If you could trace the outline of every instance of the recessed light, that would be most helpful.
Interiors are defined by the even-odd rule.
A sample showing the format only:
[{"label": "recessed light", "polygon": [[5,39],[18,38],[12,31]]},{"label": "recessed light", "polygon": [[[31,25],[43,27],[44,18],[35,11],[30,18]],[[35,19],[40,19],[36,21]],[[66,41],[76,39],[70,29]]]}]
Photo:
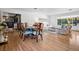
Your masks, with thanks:
[{"label": "recessed light", "polygon": [[39,8],[34,8],[35,10]]},{"label": "recessed light", "polygon": [[72,9],[67,9],[70,11],[72,11]]}]

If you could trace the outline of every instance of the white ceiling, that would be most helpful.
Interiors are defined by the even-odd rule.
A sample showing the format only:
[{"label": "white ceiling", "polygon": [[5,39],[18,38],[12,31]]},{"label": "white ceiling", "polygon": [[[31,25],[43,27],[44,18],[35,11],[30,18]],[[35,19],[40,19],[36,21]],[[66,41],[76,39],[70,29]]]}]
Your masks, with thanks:
[{"label": "white ceiling", "polygon": [[79,8],[0,8],[0,10],[9,10],[7,11],[12,10],[14,10],[18,12],[25,12],[32,13],[36,12],[43,13],[47,15],[52,15],[65,13],[77,11],[79,11]]}]

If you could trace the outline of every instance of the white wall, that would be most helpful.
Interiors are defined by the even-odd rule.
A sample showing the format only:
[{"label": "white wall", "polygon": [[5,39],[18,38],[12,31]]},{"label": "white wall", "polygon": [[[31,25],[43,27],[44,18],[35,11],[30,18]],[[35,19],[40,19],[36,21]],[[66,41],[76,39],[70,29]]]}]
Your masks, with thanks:
[{"label": "white wall", "polygon": [[39,13],[27,13],[20,15],[22,16],[21,19],[22,19],[21,22],[25,23],[26,22],[30,25],[31,25],[35,22],[38,22],[39,21],[39,17],[40,18],[48,19],[46,15]]},{"label": "white wall", "polygon": [[53,27],[57,26],[57,16],[52,15],[48,17],[50,22],[50,26],[54,26]]}]

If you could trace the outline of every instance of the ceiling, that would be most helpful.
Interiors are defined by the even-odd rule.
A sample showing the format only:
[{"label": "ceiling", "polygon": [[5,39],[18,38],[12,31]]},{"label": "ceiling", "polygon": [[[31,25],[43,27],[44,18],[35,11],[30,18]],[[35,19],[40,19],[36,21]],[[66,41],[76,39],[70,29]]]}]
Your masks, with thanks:
[{"label": "ceiling", "polygon": [[78,11],[79,9],[79,8],[0,8],[0,10],[14,10],[18,12],[27,12],[25,13],[29,12],[27,13],[32,13],[36,12],[43,13],[47,15],[53,15],[58,14],[71,12]]}]

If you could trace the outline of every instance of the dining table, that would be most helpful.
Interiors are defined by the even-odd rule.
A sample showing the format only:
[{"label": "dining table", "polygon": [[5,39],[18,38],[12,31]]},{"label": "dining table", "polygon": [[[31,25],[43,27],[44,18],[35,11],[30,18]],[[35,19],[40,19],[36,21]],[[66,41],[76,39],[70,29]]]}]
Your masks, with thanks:
[{"label": "dining table", "polygon": [[38,38],[39,32],[35,26],[29,26],[23,31],[23,35],[24,41],[26,37],[35,38],[38,43]]}]

